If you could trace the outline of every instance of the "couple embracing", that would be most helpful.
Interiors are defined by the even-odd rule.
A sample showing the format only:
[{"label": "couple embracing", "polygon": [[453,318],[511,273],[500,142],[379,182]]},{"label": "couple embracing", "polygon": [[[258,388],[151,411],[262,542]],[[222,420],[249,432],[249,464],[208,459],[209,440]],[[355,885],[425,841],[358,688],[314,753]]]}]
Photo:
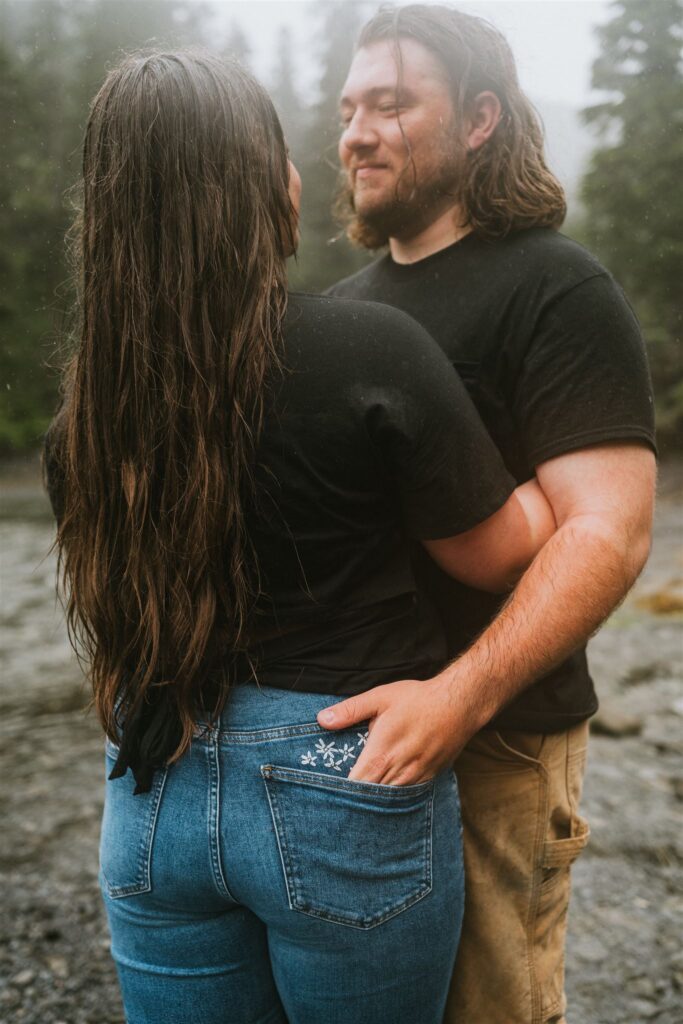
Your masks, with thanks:
[{"label": "couple embracing", "polygon": [[245,70],[199,52],[134,55],[109,74],[91,108],[84,145],[81,237],[81,337],[65,373],[64,400],[46,440],[46,466],[69,621],[90,662],[95,707],[108,737],[100,877],[128,1024],[556,1024],[564,1020],[563,963],[570,865],[587,841],[588,827],[578,812],[589,718],[597,708],[584,643],[630,588],[648,555],[655,471],[651,392],[639,327],[618,286],[594,258],[557,232],[565,212],[562,190],[544,163],[539,122],[519,87],[509,46],[491,25],[445,6],[416,5],[380,12],[363,28],[341,97],[342,207],[351,239],[386,254],[321,297],[287,293],[285,261],[295,250],[301,186],[269,97]]}]

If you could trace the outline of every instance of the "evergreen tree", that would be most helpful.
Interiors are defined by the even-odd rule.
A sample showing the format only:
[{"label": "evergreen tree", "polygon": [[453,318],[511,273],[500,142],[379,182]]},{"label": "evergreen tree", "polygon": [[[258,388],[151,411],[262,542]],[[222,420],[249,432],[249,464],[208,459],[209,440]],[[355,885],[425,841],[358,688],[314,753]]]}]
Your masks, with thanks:
[{"label": "evergreen tree", "polygon": [[304,122],[305,114],[295,84],[295,76],[292,58],[292,44],[291,33],[288,27],[282,25],[278,37],[275,68],[270,91],[281,121],[292,159],[297,166],[303,155],[302,144],[305,127]]},{"label": "evergreen tree", "polygon": [[318,98],[312,108],[303,143],[303,153],[299,168],[303,183],[301,235],[297,266],[291,277],[295,286],[317,291],[326,287],[365,264],[369,256],[352,248],[335,222],[331,210],[340,175],[337,147],[340,130],[338,106],[340,93],[351,62],[355,41],[367,12],[364,4],[336,0],[323,5],[321,21],[321,36],[323,43],[323,67]]},{"label": "evergreen tree", "polygon": [[79,112],[79,128],[84,127],[89,103],[101,84],[108,70],[125,54],[135,50],[156,47],[171,47],[204,42],[203,20],[209,11],[206,5],[189,3],[179,0],[89,0],[75,3],[71,0],[68,6],[74,23],[71,61],[75,61],[76,71],[74,85]]},{"label": "evergreen tree", "polygon": [[[66,41],[63,6],[58,3],[44,5],[22,4],[22,23],[14,24],[10,5],[3,5],[3,23],[7,30],[0,45],[0,136],[3,140],[4,164],[0,196],[0,372],[2,400],[0,404],[0,451],[18,450],[36,445],[55,405],[56,384],[46,365],[53,351],[55,315],[61,301],[57,291],[65,276],[62,261],[63,237],[68,218],[63,207],[63,193],[67,180],[68,147],[73,140],[60,114],[67,105],[63,77]],[[43,51],[42,59],[36,59],[37,47]]]},{"label": "evergreen tree", "polygon": [[3,141],[5,167],[0,186],[0,269],[2,277],[0,296],[0,451],[15,451],[36,446],[55,409],[57,395],[59,348],[72,296],[64,253],[64,236],[73,215],[68,194],[79,174],[81,142],[90,102],[109,68],[125,52],[151,44],[164,45],[201,41],[207,7],[178,0],[116,0],[25,0],[0,5],[0,135]]},{"label": "evergreen tree", "polygon": [[660,427],[665,433],[683,425],[683,388],[681,360],[682,312],[680,298],[683,267],[683,68],[680,57],[683,38],[683,3],[679,0],[616,0],[612,19],[598,30],[603,50],[593,66],[593,86],[609,94],[605,101],[584,111],[584,118],[599,129],[604,142],[595,153],[584,180],[582,193],[587,212],[585,235],[589,244],[604,260],[635,302],[650,345],[650,357],[659,401]]},{"label": "evergreen tree", "polygon": [[231,23],[230,31],[225,45],[223,49],[224,55],[235,59],[248,68],[250,64],[251,48],[246,36],[239,23],[233,19]]}]

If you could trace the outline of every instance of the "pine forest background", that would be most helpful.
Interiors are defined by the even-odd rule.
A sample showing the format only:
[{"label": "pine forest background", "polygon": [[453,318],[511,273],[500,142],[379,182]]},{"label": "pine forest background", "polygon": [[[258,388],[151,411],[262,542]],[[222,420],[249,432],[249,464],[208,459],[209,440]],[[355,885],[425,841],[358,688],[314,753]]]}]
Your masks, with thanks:
[{"label": "pine forest background", "polygon": [[[169,0],[0,0],[0,395],[0,456],[25,454],[37,448],[57,402],[59,369],[69,342],[69,311],[73,302],[63,238],[73,216],[71,190],[78,177],[81,141],[88,106],[107,70],[122,53],[146,45],[201,44],[250,64],[249,43],[236,21],[217,47],[214,33],[214,4]],[[683,9],[682,0],[619,0],[611,4],[610,20],[598,29],[601,51],[593,67],[593,84],[604,101],[580,113],[584,129],[571,111],[533,97],[549,130],[551,163],[568,189],[571,213],[563,230],[596,253],[620,281],[640,318],[647,341],[656,392],[661,450],[683,447],[682,291],[683,287]],[[293,158],[303,178],[302,242],[290,275],[293,288],[317,291],[364,264],[368,256],[350,248],[331,216],[331,200],[337,180],[337,100],[359,28],[378,5],[330,0],[310,7],[311,52],[321,71],[317,88],[304,95],[295,70],[300,59],[287,28],[281,29],[270,75],[265,81],[279,110]]]}]

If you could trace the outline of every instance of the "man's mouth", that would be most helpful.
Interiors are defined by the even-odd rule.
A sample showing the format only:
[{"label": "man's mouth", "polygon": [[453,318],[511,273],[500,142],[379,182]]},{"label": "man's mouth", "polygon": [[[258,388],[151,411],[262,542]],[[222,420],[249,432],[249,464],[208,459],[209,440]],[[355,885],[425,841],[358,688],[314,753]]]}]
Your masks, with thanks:
[{"label": "man's mouth", "polygon": [[383,164],[367,164],[358,164],[354,169],[354,178],[362,180],[370,178],[383,170],[387,170],[387,165]]}]

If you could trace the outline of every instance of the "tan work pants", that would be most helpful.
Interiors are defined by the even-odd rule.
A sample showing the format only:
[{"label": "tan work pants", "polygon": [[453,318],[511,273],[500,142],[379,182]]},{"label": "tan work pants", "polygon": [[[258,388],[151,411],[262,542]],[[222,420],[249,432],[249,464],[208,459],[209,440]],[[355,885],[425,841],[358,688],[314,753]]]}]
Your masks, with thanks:
[{"label": "tan work pants", "polygon": [[578,814],[585,762],[588,727],[587,721],[567,732],[547,735],[513,732],[483,731],[471,740],[455,764],[461,794],[465,847],[466,897],[463,933],[443,1024],[564,1024],[564,951],[570,886],[569,867],[588,841],[588,825]]}]

